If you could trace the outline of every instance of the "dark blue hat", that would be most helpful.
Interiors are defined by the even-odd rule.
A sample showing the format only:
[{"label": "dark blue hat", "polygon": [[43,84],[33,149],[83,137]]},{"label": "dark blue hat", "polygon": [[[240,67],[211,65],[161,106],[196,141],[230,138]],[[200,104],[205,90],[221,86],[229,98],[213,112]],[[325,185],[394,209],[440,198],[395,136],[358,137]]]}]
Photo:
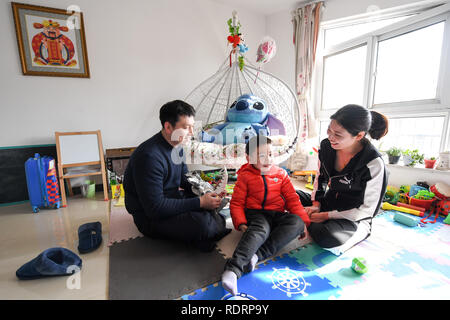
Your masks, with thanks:
[{"label": "dark blue hat", "polygon": [[[35,258],[22,266],[16,271],[16,276],[20,279],[25,280],[30,279],[34,279],[51,276],[58,276],[69,275],[74,273],[82,267],[82,260],[73,252],[67,249],[59,247],[47,249]],[[74,268],[75,266],[79,268]]]},{"label": "dark blue hat", "polygon": [[88,223],[84,224],[79,227],[78,232],[79,242],[78,249],[80,253],[87,253],[93,251],[99,247],[102,242],[102,228],[101,223],[97,221],[97,222]]}]

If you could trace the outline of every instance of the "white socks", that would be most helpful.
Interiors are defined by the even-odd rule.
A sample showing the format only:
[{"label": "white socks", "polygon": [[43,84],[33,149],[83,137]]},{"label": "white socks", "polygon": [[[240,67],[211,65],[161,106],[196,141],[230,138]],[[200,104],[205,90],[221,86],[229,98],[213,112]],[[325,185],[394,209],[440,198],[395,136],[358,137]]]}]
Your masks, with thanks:
[{"label": "white socks", "polygon": [[222,284],[223,288],[229,292],[234,296],[237,295],[237,275],[233,272],[229,270],[227,270],[223,273],[222,278]]},{"label": "white socks", "polygon": [[[237,286],[237,276],[234,272],[230,270],[227,270],[223,273],[222,278],[222,285],[225,290],[229,292],[234,296],[237,295],[238,291]],[[256,254],[254,254],[251,259],[248,265],[249,271],[247,272],[253,272],[258,261],[258,258]]]},{"label": "white socks", "polygon": [[249,265],[249,272],[253,272],[258,261],[258,256],[255,254],[254,254],[251,259]]}]

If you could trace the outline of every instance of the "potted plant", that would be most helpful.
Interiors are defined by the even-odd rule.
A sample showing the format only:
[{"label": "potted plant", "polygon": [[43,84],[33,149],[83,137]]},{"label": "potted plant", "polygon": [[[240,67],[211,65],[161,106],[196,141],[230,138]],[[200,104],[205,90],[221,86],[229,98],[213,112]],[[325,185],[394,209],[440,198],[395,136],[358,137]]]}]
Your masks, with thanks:
[{"label": "potted plant", "polygon": [[435,165],[436,161],[436,158],[434,157],[429,157],[431,158],[424,159],[425,167],[425,168],[429,168],[433,169]]},{"label": "potted plant", "polygon": [[418,150],[419,149],[410,150],[408,149],[402,152],[404,165],[413,167],[418,163],[424,164],[424,154],[420,154]]},{"label": "potted plant", "polygon": [[402,151],[400,148],[392,147],[386,151],[386,153],[388,156],[389,164],[397,164],[399,160],[402,153]]}]

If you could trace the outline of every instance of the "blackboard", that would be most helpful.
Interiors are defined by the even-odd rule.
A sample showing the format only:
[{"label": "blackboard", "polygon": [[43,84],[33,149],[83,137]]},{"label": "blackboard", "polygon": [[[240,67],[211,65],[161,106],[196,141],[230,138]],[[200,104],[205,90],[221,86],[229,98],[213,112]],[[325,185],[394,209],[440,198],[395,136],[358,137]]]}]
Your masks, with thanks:
[{"label": "blackboard", "polygon": [[25,172],[25,163],[28,158],[33,157],[35,153],[39,153],[42,156],[51,156],[57,160],[56,149],[56,145],[36,145],[32,146],[9,147],[0,148],[0,204],[6,204],[29,200]]}]

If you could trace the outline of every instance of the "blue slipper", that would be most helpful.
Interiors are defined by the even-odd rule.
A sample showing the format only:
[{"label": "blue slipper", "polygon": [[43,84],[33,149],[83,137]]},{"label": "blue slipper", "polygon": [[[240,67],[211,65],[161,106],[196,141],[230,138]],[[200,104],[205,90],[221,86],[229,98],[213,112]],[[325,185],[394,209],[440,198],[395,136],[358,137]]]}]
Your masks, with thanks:
[{"label": "blue slipper", "polygon": [[[46,249],[39,255],[19,268],[16,272],[17,277],[22,280],[27,280],[53,276],[63,276],[72,274],[81,269],[82,261],[75,253],[67,249],[59,247]],[[74,268],[75,266],[79,268]]]},{"label": "blue slipper", "polygon": [[84,224],[79,227],[78,232],[79,242],[78,249],[80,253],[88,253],[93,251],[99,247],[102,242],[102,227],[101,223],[97,221],[97,222],[88,223]]}]

